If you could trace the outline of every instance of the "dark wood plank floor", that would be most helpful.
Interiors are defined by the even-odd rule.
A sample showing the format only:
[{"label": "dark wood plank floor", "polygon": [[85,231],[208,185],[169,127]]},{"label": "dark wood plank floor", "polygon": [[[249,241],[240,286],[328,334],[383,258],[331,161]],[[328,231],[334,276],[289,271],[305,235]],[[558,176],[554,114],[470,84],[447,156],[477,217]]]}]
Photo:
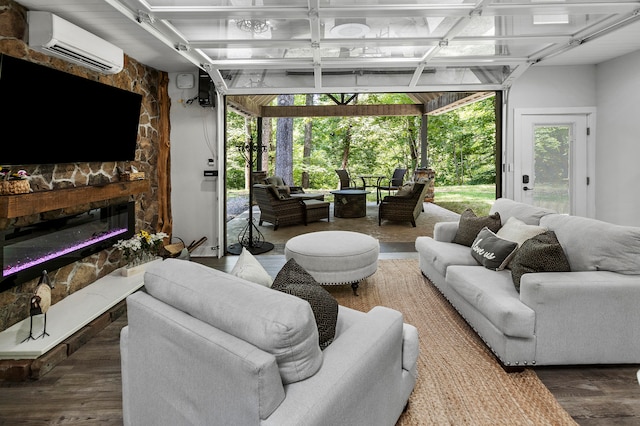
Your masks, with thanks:
[{"label": "dark wood plank floor", "polygon": [[[62,424],[85,425],[122,425],[122,416],[119,338],[120,331],[126,324],[126,314],[111,324],[40,380],[31,382],[15,383],[0,382],[0,425],[45,425]],[[630,366],[581,367],[540,367],[535,370],[541,379],[562,405],[581,426],[624,425],[640,425],[640,387],[635,376],[640,365]],[[261,262],[269,273],[277,272],[284,262],[284,256],[263,256]],[[224,258],[220,260],[208,259],[202,262],[223,270],[229,270],[236,261],[232,258]],[[413,257],[416,253],[381,253],[381,259],[386,256]]]},{"label": "dark wood plank floor", "polygon": [[109,325],[65,360],[59,364],[40,380],[14,383],[0,382],[0,425],[57,425],[61,424],[78,425],[122,425],[122,401],[119,346],[119,332],[127,323],[126,313]]}]

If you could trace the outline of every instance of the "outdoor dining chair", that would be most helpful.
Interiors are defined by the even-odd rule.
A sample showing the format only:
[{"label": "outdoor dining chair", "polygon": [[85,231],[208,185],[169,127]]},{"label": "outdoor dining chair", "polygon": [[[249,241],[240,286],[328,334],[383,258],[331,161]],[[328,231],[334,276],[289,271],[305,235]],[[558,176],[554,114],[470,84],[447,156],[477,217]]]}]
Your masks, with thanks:
[{"label": "outdoor dining chair", "polygon": [[337,173],[340,180],[340,185],[339,190],[351,189],[364,189],[363,185],[359,186],[350,176],[349,172],[345,169],[335,169],[336,173]]},{"label": "outdoor dining chair", "polygon": [[382,191],[387,191],[390,196],[392,191],[396,191],[402,187],[404,181],[404,177],[408,169],[400,168],[396,168],[393,173],[392,177],[386,181],[382,184],[377,186],[377,192],[376,199],[378,204],[381,198]]}]

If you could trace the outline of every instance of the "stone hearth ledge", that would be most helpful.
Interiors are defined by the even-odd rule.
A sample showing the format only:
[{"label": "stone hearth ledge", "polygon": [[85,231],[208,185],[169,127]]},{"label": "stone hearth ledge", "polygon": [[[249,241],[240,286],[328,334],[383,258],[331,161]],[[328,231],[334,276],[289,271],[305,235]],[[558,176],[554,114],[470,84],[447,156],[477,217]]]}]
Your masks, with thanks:
[{"label": "stone hearth ledge", "polygon": [[[111,273],[99,279],[90,285],[74,293],[51,306],[47,313],[47,332],[49,336],[23,342],[29,334],[30,318],[25,319],[0,333],[0,360],[30,360],[37,359],[58,346],[75,333],[118,304],[129,295],[143,286],[144,273],[127,277],[123,276],[119,268]],[[44,316],[39,314],[33,318],[33,336],[38,336],[42,333]],[[148,264],[161,261],[157,260]]]}]

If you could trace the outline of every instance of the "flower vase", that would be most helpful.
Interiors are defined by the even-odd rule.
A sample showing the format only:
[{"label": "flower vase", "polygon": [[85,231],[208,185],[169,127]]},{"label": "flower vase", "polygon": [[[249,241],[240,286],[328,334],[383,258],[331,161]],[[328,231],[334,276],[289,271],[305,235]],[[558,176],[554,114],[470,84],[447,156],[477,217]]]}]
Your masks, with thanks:
[{"label": "flower vase", "polygon": [[161,258],[150,254],[146,254],[136,258],[130,262],[125,266],[121,268],[121,272],[123,276],[128,277],[142,273],[144,273],[150,262]]}]

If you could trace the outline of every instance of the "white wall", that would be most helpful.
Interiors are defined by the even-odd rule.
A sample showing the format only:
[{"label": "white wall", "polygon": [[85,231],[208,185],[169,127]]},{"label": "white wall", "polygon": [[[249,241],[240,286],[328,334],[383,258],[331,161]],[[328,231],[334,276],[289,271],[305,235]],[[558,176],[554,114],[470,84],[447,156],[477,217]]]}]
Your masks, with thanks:
[{"label": "white wall", "polygon": [[[197,96],[198,69],[193,69],[195,84],[193,89],[178,89],[176,83],[177,73],[170,73],[169,94],[171,101],[171,111],[170,115],[171,125],[171,197],[173,224],[173,235],[182,239],[187,244],[206,236],[208,240],[191,254],[195,256],[218,256],[218,245],[223,243],[218,236],[217,178],[205,177],[204,170],[218,170],[216,109],[200,107],[197,98],[189,105],[187,101]],[[214,159],[214,166],[208,166],[208,159]]]},{"label": "white wall", "polygon": [[599,178],[596,185],[597,201],[596,209],[598,218],[610,222],[623,225],[640,226],[640,199],[637,186],[640,181],[640,168],[638,160],[640,156],[640,107],[638,99],[640,92],[640,50],[639,51],[608,61],[597,66],[597,92],[598,112],[597,131],[596,172]]},{"label": "white wall", "polygon": [[[514,83],[507,95],[506,116],[506,140],[503,159],[506,171],[504,178],[503,196],[514,199],[514,192],[520,188],[520,176],[515,176],[514,171],[515,167],[514,148],[515,144],[519,143],[518,137],[519,133],[515,128],[514,119],[515,113],[519,110],[539,110],[540,114],[564,111],[576,112],[583,109],[586,111],[597,107],[596,87],[596,68],[593,64],[582,66],[535,66],[530,68],[518,79]],[[592,182],[596,180],[597,174],[594,170],[588,170]],[[595,141],[597,146],[597,139],[592,137]],[[597,196],[591,196],[597,200]],[[589,211],[595,210],[589,207]]]}]

